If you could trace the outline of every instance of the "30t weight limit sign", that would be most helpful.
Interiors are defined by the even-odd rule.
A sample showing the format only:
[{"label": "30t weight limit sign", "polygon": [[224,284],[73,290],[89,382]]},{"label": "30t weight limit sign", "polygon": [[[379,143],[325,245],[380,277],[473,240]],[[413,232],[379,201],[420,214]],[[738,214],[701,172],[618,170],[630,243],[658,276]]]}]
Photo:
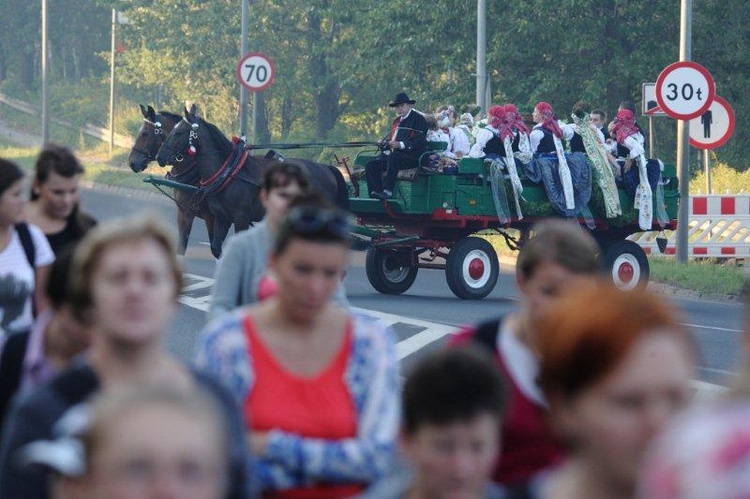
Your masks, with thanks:
[{"label": "30t weight limit sign", "polygon": [[257,92],[264,90],[272,83],[275,76],[275,69],[271,59],[261,53],[253,52],[245,55],[238,63],[236,70],[237,77],[239,82],[250,91]]},{"label": "30t weight limit sign", "polygon": [[660,74],[657,80],[655,90],[657,103],[666,114],[676,119],[689,120],[703,114],[711,105],[715,96],[715,83],[709,71],[702,66],[691,61],[680,61],[667,66]]}]

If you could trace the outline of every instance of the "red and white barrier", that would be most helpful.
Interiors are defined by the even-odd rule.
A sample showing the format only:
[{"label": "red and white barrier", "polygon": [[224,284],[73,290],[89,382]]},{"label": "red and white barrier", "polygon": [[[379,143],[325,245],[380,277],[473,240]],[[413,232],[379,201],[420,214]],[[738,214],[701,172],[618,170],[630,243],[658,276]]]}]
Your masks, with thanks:
[{"label": "red and white barrier", "polygon": [[[690,197],[690,205],[688,239],[688,254],[692,257],[750,257],[750,195],[702,195]],[[629,239],[639,244],[647,254],[660,254],[656,241],[659,233],[651,231],[632,235]],[[672,231],[664,231],[668,240],[665,255],[675,255],[676,233]]]}]

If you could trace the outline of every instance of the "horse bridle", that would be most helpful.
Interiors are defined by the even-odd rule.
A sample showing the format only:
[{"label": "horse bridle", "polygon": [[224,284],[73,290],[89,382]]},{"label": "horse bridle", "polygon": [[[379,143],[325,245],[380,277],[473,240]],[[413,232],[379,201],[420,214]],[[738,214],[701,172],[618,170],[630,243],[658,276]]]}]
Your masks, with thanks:
[{"label": "horse bridle", "polygon": [[[199,124],[190,122],[185,116],[181,120],[188,124],[191,128],[189,132],[188,143],[188,149],[187,153],[188,155],[191,148],[193,151],[192,156],[197,152],[197,148],[193,141],[197,141]],[[175,163],[182,163],[185,159],[184,155],[179,152],[176,148],[170,145],[166,141],[161,145],[173,159]],[[179,126],[179,122],[175,127]]]},{"label": "horse bridle", "polygon": [[[161,122],[157,121],[152,121],[146,118],[143,118],[144,123],[151,125],[153,128],[152,134],[157,136],[159,135],[163,135],[163,131]],[[147,162],[155,161],[156,157],[156,153],[158,150],[154,152],[147,150],[140,149],[134,146],[133,145],[132,150],[143,155],[147,158]]]}]

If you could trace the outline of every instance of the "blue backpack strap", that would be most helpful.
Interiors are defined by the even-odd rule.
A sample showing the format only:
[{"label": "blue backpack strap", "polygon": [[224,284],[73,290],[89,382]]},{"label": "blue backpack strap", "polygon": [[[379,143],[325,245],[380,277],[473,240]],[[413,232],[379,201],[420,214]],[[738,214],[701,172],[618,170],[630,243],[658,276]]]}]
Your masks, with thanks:
[{"label": "blue backpack strap", "polygon": [[27,259],[32,268],[35,268],[35,246],[27,223],[22,222],[15,225],[18,234]]}]

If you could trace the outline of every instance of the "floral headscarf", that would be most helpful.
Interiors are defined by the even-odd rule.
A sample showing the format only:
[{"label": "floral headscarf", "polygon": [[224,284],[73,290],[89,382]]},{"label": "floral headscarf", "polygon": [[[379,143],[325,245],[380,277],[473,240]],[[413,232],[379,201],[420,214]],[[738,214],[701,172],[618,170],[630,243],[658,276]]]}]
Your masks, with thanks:
[{"label": "floral headscarf", "polygon": [[635,117],[633,112],[627,109],[621,109],[617,114],[613,122],[614,124],[612,131],[612,135],[614,135],[618,143],[623,143],[626,138],[640,132],[638,127],[635,122]]},{"label": "floral headscarf", "polygon": [[539,111],[543,118],[542,127],[548,130],[562,140],[563,133],[554,114],[552,107],[549,103],[539,101],[535,107]]}]

